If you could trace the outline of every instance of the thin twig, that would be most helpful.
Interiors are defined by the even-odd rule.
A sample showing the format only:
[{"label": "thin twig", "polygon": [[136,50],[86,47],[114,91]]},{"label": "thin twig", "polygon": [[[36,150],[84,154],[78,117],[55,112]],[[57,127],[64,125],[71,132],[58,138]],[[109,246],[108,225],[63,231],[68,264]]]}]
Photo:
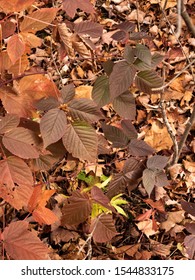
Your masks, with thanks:
[{"label": "thin twig", "polygon": [[186,10],[186,8],[184,4],[183,0],[181,0],[181,15],[183,19],[184,20],[186,25],[191,33],[192,33],[193,37],[195,37],[195,26],[192,21],[189,15]]},{"label": "thin twig", "polygon": [[152,91],[160,91],[165,89],[166,88],[178,77],[187,69],[195,63],[195,59],[192,61],[184,68],[171,80],[169,82],[158,88],[152,88]]},{"label": "thin twig", "polygon": [[180,153],[181,155],[182,150],[187,138],[189,133],[192,126],[195,121],[195,106],[194,106],[191,116],[188,122],[187,122],[185,130],[178,145],[178,151],[174,158],[173,159],[172,163],[171,163],[172,165],[177,163],[179,159]]},{"label": "thin twig", "polygon": [[[166,113],[166,105],[165,101],[163,97],[164,95],[164,90],[160,95],[160,106],[162,114],[163,121],[172,140],[174,149],[174,155],[177,156],[178,154],[178,144],[176,140],[175,133],[174,133],[172,128],[168,120]],[[163,72],[163,83],[165,80],[165,68],[164,66],[162,70]]]},{"label": "thin twig", "polygon": [[176,34],[176,38],[179,38],[181,34],[182,25],[181,10],[182,12],[181,8],[182,7],[181,5],[181,1],[183,0],[177,0],[177,30],[175,34]]}]

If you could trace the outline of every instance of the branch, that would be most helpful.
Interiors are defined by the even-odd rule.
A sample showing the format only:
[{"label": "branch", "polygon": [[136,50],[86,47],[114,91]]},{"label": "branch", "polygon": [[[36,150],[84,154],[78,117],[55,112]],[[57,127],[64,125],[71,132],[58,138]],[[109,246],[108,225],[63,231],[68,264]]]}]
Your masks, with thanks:
[{"label": "branch", "polygon": [[195,37],[195,26],[192,21],[189,15],[186,10],[186,8],[184,4],[183,0],[181,0],[181,15],[183,19],[184,20],[186,25],[191,33],[192,33],[193,37]]},{"label": "branch", "polygon": [[195,121],[195,106],[193,110],[190,118],[186,125],[186,127],[181,139],[178,145],[178,151],[176,156],[176,152],[175,155],[173,158],[171,165],[176,164],[178,161],[184,145],[189,133],[192,126]]}]

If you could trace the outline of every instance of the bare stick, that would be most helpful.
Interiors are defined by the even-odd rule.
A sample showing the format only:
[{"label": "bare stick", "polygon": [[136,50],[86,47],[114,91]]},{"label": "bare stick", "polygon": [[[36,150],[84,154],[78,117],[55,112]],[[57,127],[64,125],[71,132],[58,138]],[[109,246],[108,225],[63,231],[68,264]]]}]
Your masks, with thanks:
[{"label": "bare stick", "polygon": [[177,155],[175,152],[175,157],[174,155],[173,160],[171,164],[172,165],[177,163],[179,159],[180,153],[181,155],[182,150],[187,138],[189,133],[192,126],[195,121],[195,105],[194,108],[192,112],[191,116],[188,122],[187,122],[185,130],[178,145],[178,150]]},{"label": "bare stick", "polygon": [[193,37],[195,37],[195,26],[192,21],[189,15],[186,10],[186,8],[184,4],[183,0],[181,0],[181,15],[183,19],[184,20],[186,25],[191,33],[192,33]]},{"label": "bare stick", "polygon": [[181,34],[182,25],[181,12],[181,1],[183,0],[177,0],[177,30],[175,36],[176,34],[176,38],[179,38]]}]

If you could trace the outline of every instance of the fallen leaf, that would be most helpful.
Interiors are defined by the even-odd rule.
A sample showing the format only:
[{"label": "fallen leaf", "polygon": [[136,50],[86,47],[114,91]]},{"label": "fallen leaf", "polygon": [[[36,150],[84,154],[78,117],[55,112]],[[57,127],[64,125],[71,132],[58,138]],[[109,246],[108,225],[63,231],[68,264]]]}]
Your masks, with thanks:
[{"label": "fallen leaf", "polygon": [[182,210],[178,211],[172,212],[170,212],[168,214],[167,220],[166,221],[161,223],[160,226],[160,228],[165,230],[167,232],[177,224],[181,223],[184,218],[184,213],[186,213]]}]

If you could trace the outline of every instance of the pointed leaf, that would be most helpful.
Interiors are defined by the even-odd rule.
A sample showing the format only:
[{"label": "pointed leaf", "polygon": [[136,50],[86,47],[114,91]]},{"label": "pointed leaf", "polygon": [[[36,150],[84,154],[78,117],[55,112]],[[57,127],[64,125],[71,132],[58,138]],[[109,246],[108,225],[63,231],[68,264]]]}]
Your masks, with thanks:
[{"label": "pointed leaf", "polygon": [[110,88],[110,94],[112,99],[113,99],[120,95],[124,92],[127,91],[133,82],[135,75],[136,71],[134,67],[127,62],[125,61],[121,61],[123,62],[118,62],[114,67],[112,72],[109,78]]},{"label": "pointed leaf", "polygon": [[129,91],[126,91],[119,96],[114,99],[113,104],[114,109],[121,117],[131,119],[129,120],[133,120],[135,119],[136,111],[135,100],[132,94],[129,93]]},{"label": "pointed leaf", "polygon": [[133,183],[132,184],[140,178],[141,178],[143,170],[144,170],[145,166],[145,161],[143,161],[136,159],[132,157],[128,159],[127,159],[124,164],[123,168],[123,172],[128,179],[129,183]]},{"label": "pointed leaf", "polygon": [[96,38],[101,36],[103,31],[103,27],[99,24],[97,22],[89,21],[82,21],[78,23],[75,23],[74,28],[75,32],[80,35],[84,34],[83,35],[87,34],[92,37]]},{"label": "pointed leaf", "polygon": [[12,114],[7,114],[3,117],[0,117],[0,134],[6,133],[7,132],[18,126],[20,122],[20,118],[16,115]]},{"label": "pointed leaf", "polygon": [[29,16],[25,17],[20,26],[21,33],[22,32],[30,32],[35,33],[40,30],[44,29],[46,27],[55,19],[58,9],[56,8],[42,8],[30,14]]},{"label": "pointed leaf", "polygon": [[110,241],[113,237],[117,235],[117,233],[114,225],[114,221],[111,214],[103,214],[92,220],[92,222],[90,227],[90,231],[92,234],[94,242],[102,243]]},{"label": "pointed leaf", "polygon": [[10,131],[4,134],[2,141],[4,146],[13,154],[17,156],[25,159],[32,158],[37,158],[39,157],[39,153],[36,146],[38,143],[38,138],[33,131],[30,130],[22,127],[17,127],[15,128],[14,128]]},{"label": "pointed leaf", "polygon": [[41,119],[40,126],[40,127],[42,138],[43,136],[44,146],[46,147],[53,143],[58,141],[62,137],[65,132],[67,125],[67,121],[66,114],[61,110],[57,108],[49,110]]},{"label": "pointed leaf", "polygon": [[158,53],[154,53],[152,56],[152,60],[151,64],[152,68],[154,68],[163,60],[164,56]]},{"label": "pointed leaf", "polygon": [[150,157],[147,161],[147,167],[150,169],[156,169],[163,170],[167,164],[168,160],[168,157],[157,155]]},{"label": "pointed leaf", "polygon": [[49,252],[47,247],[34,233],[29,231],[28,228],[28,222],[24,221],[17,221],[15,222],[11,222],[8,227],[5,228],[3,232],[3,239],[5,248],[8,255],[15,260],[43,260],[48,259],[48,254]]},{"label": "pointed leaf", "polygon": [[142,140],[132,139],[129,144],[128,147],[129,153],[134,156],[146,156],[152,154],[154,151],[152,147],[148,145],[145,141]]},{"label": "pointed leaf", "polygon": [[149,93],[153,93],[155,92],[150,89],[154,88],[158,88],[162,86],[163,82],[162,78],[158,76],[156,72],[150,70],[146,70],[138,73],[135,79],[135,83],[138,88],[139,89],[144,92]]},{"label": "pointed leaf", "polygon": [[151,193],[155,185],[155,175],[154,171],[149,169],[145,169],[143,172],[143,183],[144,187],[146,190],[149,196],[150,196]]},{"label": "pointed leaf", "polygon": [[124,134],[122,130],[117,127],[109,125],[107,125],[104,123],[101,124],[101,125],[106,138],[113,143],[113,147],[117,148],[121,148],[126,147],[129,141],[128,137]]},{"label": "pointed leaf", "polygon": [[156,186],[161,187],[163,187],[169,185],[169,182],[166,175],[163,170],[155,170],[155,182]]},{"label": "pointed leaf", "polygon": [[14,156],[12,156],[0,161],[0,197],[1,197],[15,208],[19,210],[20,209],[24,206],[26,206],[31,195],[32,191],[33,179],[31,171],[27,164],[21,159]]},{"label": "pointed leaf", "polygon": [[145,46],[141,44],[137,44],[135,50],[135,55],[142,61],[149,65],[151,65],[151,63],[152,57],[149,49]]},{"label": "pointed leaf", "polygon": [[71,101],[74,98],[75,94],[75,90],[74,85],[75,84],[71,83],[67,85],[62,87],[61,92],[60,90],[62,98],[63,99],[63,103],[67,103]]},{"label": "pointed leaf", "polygon": [[40,225],[45,224],[50,225],[54,223],[58,220],[57,216],[49,209],[45,207],[46,203],[55,192],[55,190],[44,190],[41,185],[37,185],[39,186],[34,187],[33,193],[29,201],[28,206],[28,211],[32,213],[32,215],[34,218]]},{"label": "pointed leaf", "polygon": [[75,1],[69,0],[63,0],[63,8],[68,15],[68,16],[73,17],[75,16],[76,11],[78,8],[82,10],[87,13],[94,13],[94,8],[90,1],[91,0],[73,0]]},{"label": "pointed leaf", "polygon": [[72,195],[68,200],[68,203],[63,206],[62,211],[62,216],[61,221],[62,225],[77,225],[83,222],[87,219],[91,212],[92,207],[91,206],[91,202],[88,195],[86,193],[82,193],[79,191],[74,191]]},{"label": "pointed leaf", "polygon": [[110,75],[112,71],[114,66],[114,62],[113,61],[108,59],[108,60],[102,63],[103,68],[105,72],[107,75],[108,77]]},{"label": "pointed leaf", "polygon": [[93,87],[92,93],[92,97],[94,101],[97,105],[100,108],[104,106],[109,103],[110,98],[109,89],[109,81],[107,77],[108,76],[103,75],[99,77],[98,77]]},{"label": "pointed leaf", "polygon": [[20,35],[16,34],[12,36],[11,36],[8,41],[7,44],[7,51],[10,58],[12,62],[12,64],[15,64],[16,61],[21,58],[21,57],[24,53],[25,49],[25,45]]},{"label": "pointed leaf", "polygon": [[134,62],[135,58],[134,50],[128,45],[126,45],[124,51],[124,57],[126,61],[130,64],[132,64]]},{"label": "pointed leaf", "polygon": [[95,131],[89,124],[82,122],[74,122],[73,124],[69,124],[66,129],[65,133],[62,139],[63,143],[65,147],[68,151],[70,154],[71,152],[73,156],[83,160],[94,161],[95,161],[97,154],[97,144],[98,146],[97,139],[97,135]]},{"label": "pointed leaf", "polygon": [[128,185],[128,178],[122,173],[118,173],[120,174],[114,174],[114,175],[108,187],[108,190],[107,195],[110,199],[111,198],[116,195],[120,193],[124,193],[126,188]]},{"label": "pointed leaf", "polygon": [[113,212],[115,212],[115,210],[113,206],[111,206],[109,198],[105,195],[101,189],[96,186],[94,186],[91,190],[91,196],[93,200],[97,203],[110,210]]},{"label": "pointed leaf", "polygon": [[137,132],[133,124],[132,125],[132,121],[127,119],[123,119],[121,122],[121,126],[123,131],[127,136],[130,140],[131,139],[137,138]]},{"label": "pointed leaf", "polygon": [[85,98],[80,98],[78,99],[73,99],[68,105],[69,111],[73,119],[77,120],[77,119],[92,123],[100,119],[102,116],[97,106],[92,100]]},{"label": "pointed leaf", "polygon": [[49,97],[43,98],[37,101],[34,106],[35,106],[36,109],[40,111],[48,111],[52,109],[57,108],[60,104],[60,102],[55,98],[51,96],[52,97]]},{"label": "pointed leaf", "polygon": [[186,236],[184,240],[184,244],[186,248],[186,250],[188,254],[190,259],[194,259],[195,249],[195,235],[188,235],[190,236]]}]

